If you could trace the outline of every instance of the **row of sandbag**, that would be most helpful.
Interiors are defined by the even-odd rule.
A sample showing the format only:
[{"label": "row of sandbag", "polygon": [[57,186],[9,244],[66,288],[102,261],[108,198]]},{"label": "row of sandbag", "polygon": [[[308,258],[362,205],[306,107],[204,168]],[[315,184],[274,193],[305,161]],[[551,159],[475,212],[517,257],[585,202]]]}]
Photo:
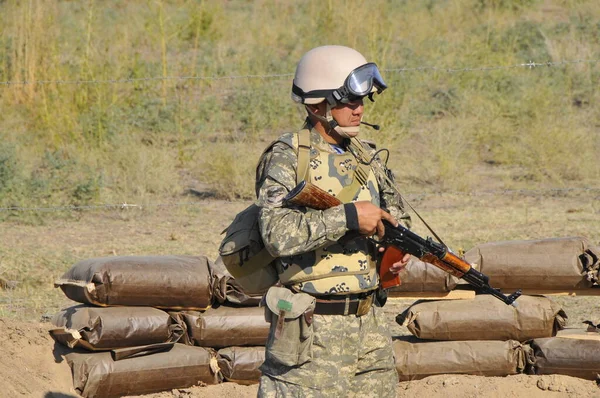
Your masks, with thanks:
[{"label": "row of sandbag", "polygon": [[263,307],[234,307],[222,305],[203,311],[166,311],[152,307],[119,306],[111,307],[100,307],[85,305],[78,305],[61,310],[52,317],[51,322],[54,326],[49,332],[55,341],[68,347],[94,351],[104,351],[157,344],[178,342],[190,345],[213,348],[220,348],[232,346],[265,346],[270,325],[266,322]]},{"label": "row of sandbag", "polygon": [[[600,278],[600,247],[592,246],[587,238],[579,237],[565,237],[536,240],[525,240],[490,242],[476,246],[465,253],[464,258],[477,269],[489,277],[489,283],[498,289],[579,290],[600,287],[598,283]],[[402,285],[392,288],[391,292],[447,292],[453,290],[461,281],[432,265],[413,258],[400,274]]]},{"label": "row of sandbag", "polygon": [[64,294],[73,301],[98,306],[144,306],[168,309],[204,310],[217,303],[228,303],[243,306],[257,306],[261,296],[252,296],[245,293],[232,277],[204,256],[166,255],[164,256],[122,256],[91,258],[77,262],[55,282],[55,287],[60,287]]},{"label": "row of sandbag", "polygon": [[591,380],[597,380],[600,369],[600,334],[581,331],[577,335],[537,338],[522,344],[515,340],[497,341],[470,340],[464,341],[438,341],[418,339],[412,336],[397,338],[393,344],[400,381],[418,380],[429,376],[443,374],[467,374],[485,376],[506,376],[522,373],[542,375],[547,374],[561,374]]},{"label": "row of sandbag", "polygon": [[[62,289],[66,296],[77,302],[103,306],[114,305],[136,305],[175,309],[190,309],[203,310],[215,303],[227,302],[240,305],[256,306],[261,297],[247,295],[228,273],[218,258],[214,263],[203,256],[173,256],[119,256],[87,259],[74,264],[54,285]],[[494,242],[479,245],[469,250],[465,255],[465,259],[490,278],[490,285],[500,289],[564,289],[573,290],[599,288],[600,270],[600,248],[592,246],[586,237],[566,237],[549,239]],[[402,284],[391,290],[399,292],[436,292],[453,290],[460,281],[434,266],[413,257],[401,274]]]},{"label": "row of sandbag", "polygon": [[[128,306],[100,307],[85,305],[76,305],[62,310],[53,316],[52,323],[55,327],[50,332],[55,340],[71,348],[83,348],[91,351],[140,346],[158,343],[175,342],[214,348],[265,344],[269,329],[262,307],[237,307],[222,305],[202,311],[165,311],[157,308]],[[406,326],[415,337],[425,340],[514,340],[522,342],[536,338],[551,337],[565,327],[567,315],[558,304],[543,296],[522,296],[517,299],[515,306],[505,304],[491,295],[476,295],[474,299],[458,300],[417,301],[395,318],[398,324]]]},{"label": "row of sandbag", "polygon": [[[427,341],[409,337],[399,338],[392,342],[400,381],[418,380],[429,376],[443,374],[468,374],[486,376],[506,376],[526,372],[532,374],[561,374],[594,380],[600,368],[600,335],[596,333],[596,340],[591,339],[554,337],[535,339],[524,345],[515,340],[501,341]],[[140,357],[136,355],[116,360],[110,353],[70,353],[66,357],[72,369],[75,387],[83,397],[104,397],[142,394],[202,384],[217,384],[223,379],[243,384],[256,383],[260,376],[259,367],[264,360],[264,347],[227,347],[216,352],[209,348],[173,344],[168,351],[154,353]]]}]

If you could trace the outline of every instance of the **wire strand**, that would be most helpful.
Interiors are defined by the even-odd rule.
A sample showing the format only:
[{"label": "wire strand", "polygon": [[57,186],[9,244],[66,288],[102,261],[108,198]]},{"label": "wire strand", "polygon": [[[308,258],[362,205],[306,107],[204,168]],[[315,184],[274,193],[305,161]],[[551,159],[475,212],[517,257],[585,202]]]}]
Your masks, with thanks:
[{"label": "wire strand", "polygon": [[[114,84],[176,80],[191,80],[214,81],[229,80],[252,79],[270,79],[289,78],[295,75],[287,72],[278,74],[256,74],[240,75],[218,76],[164,76],[133,78],[93,79],[42,80],[4,81],[0,82],[0,86],[35,85],[62,84],[66,85],[101,84]],[[565,60],[553,62],[531,62],[508,65],[485,66],[479,67],[450,67],[428,66],[393,68],[386,68],[381,70],[385,72],[403,73],[408,72],[443,72],[447,73],[476,72],[484,72],[515,69],[520,68],[534,69],[544,67],[555,67],[580,64],[588,64],[599,63],[600,59],[579,59],[575,60]]]}]

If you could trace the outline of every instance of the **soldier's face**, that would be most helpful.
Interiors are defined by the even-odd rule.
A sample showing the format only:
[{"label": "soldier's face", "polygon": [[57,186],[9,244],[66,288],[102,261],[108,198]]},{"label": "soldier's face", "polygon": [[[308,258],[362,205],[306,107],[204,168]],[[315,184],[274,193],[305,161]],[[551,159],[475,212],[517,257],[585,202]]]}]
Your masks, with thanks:
[{"label": "soldier's face", "polygon": [[359,126],[361,121],[364,110],[363,100],[361,99],[345,104],[340,104],[330,110],[333,117],[341,127]]}]

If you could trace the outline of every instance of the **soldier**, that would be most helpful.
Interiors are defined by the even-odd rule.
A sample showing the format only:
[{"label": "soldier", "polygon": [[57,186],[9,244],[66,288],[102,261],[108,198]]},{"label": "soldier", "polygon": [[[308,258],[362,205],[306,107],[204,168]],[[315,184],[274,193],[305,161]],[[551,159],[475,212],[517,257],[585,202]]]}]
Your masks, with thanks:
[{"label": "soldier", "polygon": [[[259,218],[261,233],[267,249],[275,257],[280,284],[293,294],[293,299],[270,290],[266,295],[277,307],[268,342],[258,393],[259,397],[352,396],[395,397],[398,378],[395,368],[391,338],[379,301],[376,265],[377,248],[367,237],[384,234],[383,218],[397,226],[397,219],[407,219],[400,196],[390,185],[391,174],[376,156],[373,148],[357,138],[364,110],[363,99],[381,93],[386,86],[375,64],[369,62],[356,50],[342,46],[321,46],[308,51],[298,63],[292,87],[292,100],[305,105],[308,115],[300,132],[284,134],[264,152],[257,169],[256,184],[258,203],[262,208]],[[284,197],[303,179],[339,198],[344,204],[324,210],[285,205]],[[300,313],[296,335],[281,331],[285,328],[293,331],[289,318],[284,322],[274,321],[297,310],[299,305]],[[391,267],[396,274],[407,265],[409,255]]]}]

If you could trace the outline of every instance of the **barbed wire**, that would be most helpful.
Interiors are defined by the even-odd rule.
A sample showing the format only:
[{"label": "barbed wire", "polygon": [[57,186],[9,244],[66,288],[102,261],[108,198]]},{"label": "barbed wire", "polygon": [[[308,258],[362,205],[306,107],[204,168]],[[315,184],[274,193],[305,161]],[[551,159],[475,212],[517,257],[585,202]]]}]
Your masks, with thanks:
[{"label": "barbed wire", "polygon": [[[196,206],[204,206],[206,203],[202,201],[196,202],[186,202],[143,204],[133,204],[125,202],[118,204],[78,205],[48,206],[44,207],[23,207],[15,206],[0,208],[0,212],[49,212],[72,211],[97,210],[122,210],[137,209],[141,210],[149,208],[160,208]],[[565,194],[576,192],[586,192],[584,193],[596,192],[600,193],[600,187],[596,188],[592,187],[585,187],[581,188],[558,188],[536,189],[517,189],[489,190],[465,192],[457,191],[442,191],[426,193],[407,193],[404,195],[408,198],[420,200],[427,197],[448,195],[472,197],[489,196],[516,195],[533,196]]]},{"label": "barbed wire", "polygon": [[398,72],[421,71],[432,71],[453,73],[464,72],[494,71],[499,70],[507,70],[525,67],[525,68],[532,69],[539,67],[553,67],[586,63],[596,63],[600,62],[598,59],[582,59],[578,60],[567,60],[552,62],[546,62],[540,63],[532,61],[525,63],[505,66],[471,67],[457,68],[459,67],[450,68],[431,66],[426,66],[410,68],[383,69],[387,72]]},{"label": "barbed wire", "polygon": [[255,78],[260,79],[285,78],[293,77],[293,74],[266,74],[264,75],[241,75],[219,76],[168,76],[150,77],[134,78],[112,79],[100,79],[96,80],[92,79],[88,80],[48,80],[26,81],[4,81],[0,82],[0,85],[10,86],[15,85],[27,85],[34,84],[38,85],[55,84],[70,84],[74,85],[93,84],[108,84],[129,83],[133,83],[155,81],[184,80],[209,80],[213,81],[226,80],[251,79]]},{"label": "barbed wire", "polygon": [[[153,77],[101,79],[46,80],[0,81],[0,86],[33,85],[62,84],[66,85],[105,84],[135,83],[155,81],[186,80],[218,81],[225,80],[290,78],[295,75],[291,73],[284,73],[282,74],[256,74],[240,75],[218,76],[159,76]],[[402,68],[388,68],[382,69],[382,71],[399,73],[408,72],[444,72],[449,73],[472,72],[483,72],[524,68],[531,69],[543,67],[554,67],[579,64],[586,64],[599,63],[600,59],[579,59],[577,60],[567,60],[551,62],[537,62],[531,61],[519,64],[475,67],[449,67],[425,66]]]}]

